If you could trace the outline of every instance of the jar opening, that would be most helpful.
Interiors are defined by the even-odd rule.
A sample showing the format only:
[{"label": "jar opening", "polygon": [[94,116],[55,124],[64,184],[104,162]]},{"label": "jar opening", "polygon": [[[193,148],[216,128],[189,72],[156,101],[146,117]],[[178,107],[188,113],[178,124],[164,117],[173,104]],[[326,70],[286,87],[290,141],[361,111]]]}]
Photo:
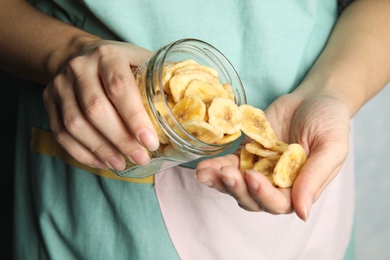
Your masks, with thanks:
[{"label": "jar opening", "polygon": [[[197,154],[204,154],[205,152],[211,155],[218,153],[231,146],[234,142],[219,144],[212,144],[201,141],[186,131],[173,114],[169,106],[163,86],[163,77],[162,68],[166,65],[185,60],[192,59],[200,64],[217,69],[220,81],[229,83],[234,88],[235,102],[238,105],[246,103],[245,93],[240,79],[237,73],[231,64],[224,55],[211,45],[203,41],[194,39],[187,38],[171,43],[163,47],[156,52],[147,64],[146,73],[146,85],[152,86],[146,89],[150,107],[157,121],[162,125],[162,129],[167,136],[177,145]],[[163,100],[165,111],[163,116],[154,105],[156,100]],[[168,123],[164,115],[168,117]]]}]

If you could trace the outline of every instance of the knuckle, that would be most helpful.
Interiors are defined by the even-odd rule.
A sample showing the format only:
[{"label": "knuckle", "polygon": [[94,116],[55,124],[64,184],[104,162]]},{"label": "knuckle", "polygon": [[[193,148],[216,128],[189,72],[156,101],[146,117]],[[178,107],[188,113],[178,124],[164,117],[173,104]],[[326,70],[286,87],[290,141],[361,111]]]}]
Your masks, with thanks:
[{"label": "knuckle", "polygon": [[57,74],[52,80],[44,89],[42,93],[42,97],[45,103],[52,103],[56,101],[56,98],[54,97],[58,96],[63,88],[60,86],[63,86],[64,78],[62,74]]},{"label": "knuckle", "polygon": [[130,154],[135,150],[140,147],[139,143],[133,139],[130,135],[125,135],[127,136],[120,137],[116,137],[115,140],[111,140],[111,142],[109,142],[121,152],[121,154],[126,155]]},{"label": "knuckle", "polygon": [[[135,108],[126,115],[125,114],[124,118],[127,122],[138,123],[142,123],[149,122],[150,120],[148,116],[142,116],[144,111],[145,111],[143,107],[137,107],[139,108]],[[136,120],[136,118],[139,118],[143,120]]]},{"label": "knuckle", "polygon": [[111,75],[108,78],[108,84],[106,87],[107,94],[110,98],[114,98],[118,97],[122,95],[126,92],[128,84],[130,80],[129,76],[120,73],[116,71],[113,71]]},{"label": "knuckle", "polygon": [[87,117],[90,118],[97,120],[99,120],[99,118],[103,118],[106,114],[105,102],[104,102],[103,98],[96,96],[98,95],[93,95],[85,102],[84,107],[84,111]]},{"label": "knuckle", "polygon": [[127,135],[117,139],[114,143],[115,146],[118,147],[123,147],[124,150],[129,150],[133,149],[134,145],[130,145],[132,144],[134,140],[131,136]]},{"label": "knuckle", "polygon": [[53,88],[55,89],[59,87],[63,81],[62,76],[62,74],[59,74],[55,76],[52,81],[50,85],[47,85],[49,86],[45,88],[45,89],[47,93],[48,89],[53,89]]},{"label": "knuckle", "polygon": [[100,157],[106,157],[102,155],[106,154],[107,157],[109,153],[109,151],[107,154],[107,152],[109,149],[109,145],[107,143],[103,142],[102,142],[98,144],[94,147],[90,149],[91,152],[99,156]]},{"label": "knuckle", "polygon": [[116,51],[116,46],[109,44],[103,44],[96,46],[95,51],[95,52],[98,56],[103,57],[107,55],[109,55]]},{"label": "knuckle", "polygon": [[86,124],[85,125],[85,121],[81,115],[70,114],[68,115],[64,115],[64,119],[63,122],[65,127],[70,133],[74,133],[78,131],[83,128]]},{"label": "knuckle", "polygon": [[82,56],[76,56],[70,60],[69,61],[65,69],[66,72],[70,72],[72,74],[76,74],[80,67],[83,67],[85,62],[85,58]]}]

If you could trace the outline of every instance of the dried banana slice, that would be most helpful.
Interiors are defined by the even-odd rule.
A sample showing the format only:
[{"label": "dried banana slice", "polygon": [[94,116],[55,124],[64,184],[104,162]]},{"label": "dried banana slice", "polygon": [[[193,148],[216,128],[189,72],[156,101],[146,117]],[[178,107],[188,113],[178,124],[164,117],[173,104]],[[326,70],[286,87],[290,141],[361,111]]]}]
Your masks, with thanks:
[{"label": "dried banana slice", "polygon": [[216,144],[224,144],[232,142],[238,139],[242,134],[241,130],[236,132],[231,134],[225,134],[222,139],[219,140],[214,143]]},{"label": "dried banana slice", "polygon": [[208,115],[209,117],[208,122],[212,125],[217,128],[221,131],[226,134],[232,134],[238,131],[240,131],[241,127],[242,118],[242,114],[240,110],[236,104],[230,99],[218,97],[213,99],[213,100],[208,110]]},{"label": "dried banana slice", "polygon": [[199,121],[203,121],[204,118],[206,113],[206,107],[205,105],[199,96],[195,95],[190,95],[185,97],[180,101],[173,106],[171,110],[175,118],[180,122],[192,120]]},{"label": "dried banana slice", "polygon": [[[165,65],[162,69],[162,81],[163,89],[165,94],[170,94],[170,90],[169,85],[168,83],[171,78],[173,75],[173,73],[169,66]],[[155,84],[156,88],[161,84]]]},{"label": "dried banana slice", "polygon": [[288,146],[288,144],[280,140],[278,140],[273,144],[275,145],[271,147],[270,150],[280,153],[282,153],[287,150]]},{"label": "dried banana slice", "polygon": [[186,66],[198,64],[199,63],[192,59],[188,59],[186,60],[180,61],[169,64],[167,66],[173,73],[177,70],[182,68]]},{"label": "dried banana slice", "polygon": [[224,89],[225,89],[228,94],[229,97],[234,101],[235,101],[235,96],[234,91],[231,85],[232,84],[227,83],[223,83],[222,85]]},{"label": "dried banana slice", "polygon": [[170,92],[175,102],[179,102],[183,97],[188,85],[191,81],[196,79],[199,80],[206,82],[212,82],[219,79],[217,79],[209,73],[201,70],[196,70],[198,71],[191,71],[187,73],[180,74],[172,76],[172,77],[169,81],[169,86]]},{"label": "dried banana slice", "polygon": [[307,159],[305,150],[303,148],[300,144],[293,143],[288,145],[288,147],[285,151],[281,156],[279,160],[274,169],[273,178],[275,185],[281,188],[291,188],[300,170]]},{"label": "dried banana slice", "polygon": [[215,69],[214,68],[199,64],[189,64],[187,65],[175,70],[175,74],[186,73],[189,71],[200,70],[202,70],[209,73],[215,77],[218,78],[218,71]]},{"label": "dried banana slice", "polygon": [[254,164],[253,169],[261,173],[274,185],[275,185],[273,178],[273,175],[274,169],[280,158],[280,155],[273,155],[273,156],[262,158],[257,162]]},{"label": "dried banana slice", "polygon": [[155,108],[164,119],[167,120],[169,118],[169,114],[168,109],[163,101],[157,100],[159,101],[154,101],[154,103],[153,103]]},{"label": "dried banana slice", "polygon": [[239,169],[244,175],[247,170],[252,170],[255,164],[258,160],[259,158],[258,156],[247,151],[245,147],[243,147],[240,152],[240,164]]},{"label": "dried banana slice", "polygon": [[278,140],[278,138],[276,134],[269,123],[263,111],[250,105],[244,104],[239,106],[243,117],[241,130],[249,137],[255,140],[264,146],[264,147],[269,148],[273,147]]},{"label": "dried banana slice", "polygon": [[[146,111],[148,114],[150,119],[156,130],[160,144],[166,144],[169,142],[169,138],[166,135],[157,121],[149,105],[145,105],[147,106],[144,106]],[[167,111],[165,105],[162,101],[155,101],[154,104],[155,108],[164,118],[168,118]]]},{"label": "dried banana slice", "polygon": [[207,111],[208,109],[207,110],[207,106],[206,104],[206,109],[205,118],[204,116],[203,121],[208,122],[209,118]]},{"label": "dried banana slice", "polygon": [[276,151],[271,150],[266,148],[256,141],[252,141],[252,142],[246,144],[245,146],[247,150],[251,153],[255,154],[262,157],[268,157],[280,154]]},{"label": "dried banana slice", "polygon": [[203,101],[206,105],[209,105],[215,97],[224,97],[228,98],[229,96],[228,92],[227,92],[219,82],[206,82],[199,80],[193,79],[188,85],[184,93],[184,97],[192,94],[196,94],[200,96]]},{"label": "dried banana slice", "polygon": [[181,123],[182,127],[190,134],[199,140],[206,143],[212,144],[219,140],[223,138],[223,132],[222,132],[210,124],[206,122],[202,121],[190,120],[189,121],[185,121]]}]

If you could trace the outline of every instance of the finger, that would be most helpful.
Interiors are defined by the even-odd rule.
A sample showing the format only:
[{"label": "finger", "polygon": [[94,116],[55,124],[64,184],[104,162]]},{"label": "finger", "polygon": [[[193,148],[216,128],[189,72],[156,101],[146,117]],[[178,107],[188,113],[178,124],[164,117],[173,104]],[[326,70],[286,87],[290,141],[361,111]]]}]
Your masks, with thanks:
[{"label": "finger", "polygon": [[297,177],[292,188],[292,198],[295,212],[301,219],[306,220],[309,216],[312,204],[315,202],[323,191],[328,185],[337,175],[343,163],[340,158],[346,158],[338,154],[339,152],[332,149],[323,148],[320,150],[313,150]]},{"label": "finger", "polygon": [[252,196],[248,190],[246,182],[241,172],[235,167],[230,166],[226,166],[221,169],[221,179],[226,187],[226,188],[230,193],[237,201],[239,206],[246,210],[251,211],[261,211],[262,209],[259,204]]},{"label": "finger", "polygon": [[[73,61],[73,71],[75,79],[74,84],[77,86],[76,91],[77,96],[82,109],[86,117],[98,131],[103,136],[129,160],[141,165],[145,165],[150,162],[148,153],[128,130],[123,121],[110,101],[107,97],[96,70],[95,70],[94,66],[84,66],[84,70],[82,70],[78,67],[83,64],[83,61],[79,62]],[[94,140],[95,147],[92,148],[95,152],[99,153],[99,157],[102,156],[106,161],[118,159],[118,155],[110,156],[108,151],[105,150],[111,146],[107,145],[100,147],[95,146],[101,143]],[[83,141],[87,142],[90,138],[86,131],[82,131],[83,136],[78,135]],[[83,71],[83,73],[78,72]]]},{"label": "finger", "polygon": [[[118,55],[106,55],[102,57],[99,62],[99,69],[104,87],[110,99],[118,112],[124,120],[125,125],[135,137],[139,143],[151,151],[157,150],[159,143],[156,131],[144,107],[141,97],[139,87],[136,83],[130,67],[129,60],[127,59],[118,59]],[[148,52],[143,51],[143,55],[146,56]]]},{"label": "finger", "polygon": [[217,157],[210,159],[206,159],[199,162],[196,167],[197,170],[201,170],[203,168],[212,168],[220,170],[222,167],[227,166],[235,166],[237,169],[239,165],[239,157],[235,155],[231,154],[228,154],[228,155]]},{"label": "finger", "polygon": [[269,180],[262,174],[259,172],[250,170],[246,172],[246,179],[249,191],[251,195],[258,204],[266,211],[270,213],[277,214],[287,214],[293,212],[291,200],[290,189],[279,189],[275,188]]},{"label": "finger", "polygon": [[224,166],[220,170],[215,168],[209,167],[203,167],[197,170],[197,180],[202,183],[219,191],[223,193],[228,194],[234,197],[238,203],[239,206],[246,210],[251,211],[258,211],[262,210],[250,196],[246,188],[246,185],[241,172],[238,171],[237,167],[231,166]]},{"label": "finger", "polygon": [[208,186],[218,190],[219,191],[225,193],[229,193],[226,187],[221,178],[221,169],[225,166],[232,166],[237,168],[239,162],[237,156],[229,154],[229,155],[203,160],[197,164],[196,171],[196,179],[201,183]]},{"label": "finger", "polygon": [[219,169],[217,169],[210,167],[204,167],[198,170],[197,171],[195,176],[197,180],[197,181],[207,186],[215,189],[223,193],[229,194],[229,191],[227,190],[225,185],[220,178],[221,172]]},{"label": "finger", "polygon": [[67,131],[63,124],[61,120],[63,117],[60,112],[60,111],[55,103],[51,101],[53,96],[49,94],[51,89],[50,86],[44,90],[43,95],[44,104],[45,106],[50,124],[51,130],[55,138],[68,153],[72,157],[79,162],[85,165],[96,168],[107,168],[106,164],[101,160],[93,153],[89,149],[83,145]]},{"label": "finger", "polygon": [[[52,130],[55,134],[57,139],[62,140],[69,140],[69,138],[63,139],[59,137],[59,133],[65,132],[72,136],[76,141],[93,153],[111,169],[122,170],[125,168],[125,160],[119,151],[88,121],[80,107],[78,100],[72,88],[68,87],[71,84],[70,81],[71,76],[66,76],[62,74],[55,79],[53,83],[53,87],[49,88],[48,91],[57,92],[50,95],[53,97],[57,97],[55,100],[58,107],[56,107],[57,111],[60,111],[58,115],[52,116],[51,121],[55,123],[57,119],[63,120],[52,127]],[[76,148],[81,146],[70,147],[72,143],[61,141],[63,146],[72,151],[71,153],[79,162],[82,151]]]},{"label": "finger", "polygon": [[[134,45],[127,43],[119,43],[126,48],[128,54],[127,59],[131,62],[131,66],[133,66],[137,67],[142,65],[143,64],[152,56],[153,52],[149,50],[136,45]],[[119,42],[114,42],[117,44]]]}]

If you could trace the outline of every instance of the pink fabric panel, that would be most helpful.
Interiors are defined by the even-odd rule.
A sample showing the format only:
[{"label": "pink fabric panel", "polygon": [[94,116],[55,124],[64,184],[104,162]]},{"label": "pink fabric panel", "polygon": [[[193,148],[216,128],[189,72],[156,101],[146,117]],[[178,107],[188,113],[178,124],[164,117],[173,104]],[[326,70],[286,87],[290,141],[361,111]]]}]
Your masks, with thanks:
[{"label": "pink fabric panel", "polygon": [[353,159],[352,151],[341,172],[313,206],[309,219],[306,223],[301,220],[294,214],[276,216],[261,212],[248,212],[240,208],[233,198],[196,182],[194,175],[194,170],[178,167],[156,174],[156,190],[163,216],[171,238],[181,259],[308,259],[342,259],[348,243],[353,224],[354,206],[354,190]]}]

